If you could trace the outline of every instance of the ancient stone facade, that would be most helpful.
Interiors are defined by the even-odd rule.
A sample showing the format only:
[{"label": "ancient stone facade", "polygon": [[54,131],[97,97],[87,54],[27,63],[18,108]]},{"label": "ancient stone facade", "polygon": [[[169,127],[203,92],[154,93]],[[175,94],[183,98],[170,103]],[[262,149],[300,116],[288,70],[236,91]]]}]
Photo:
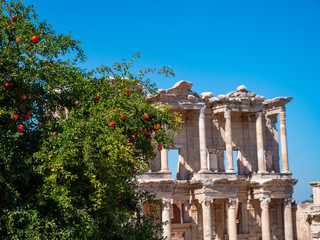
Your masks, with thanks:
[{"label": "ancient stone facade", "polygon": [[313,190],[313,203],[300,204],[298,206],[297,204],[296,219],[297,240],[320,240],[320,182],[311,182],[310,185],[312,186]]},{"label": "ancient stone facade", "polygon": [[[166,149],[162,150],[152,163],[150,170],[139,179],[139,188],[154,193],[161,204],[159,215],[165,224],[163,234],[167,239],[178,240],[244,239],[255,240],[285,239],[290,240],[296,239],[295,229],[292,193],[297,180],[292,178],[288,162],[286,131],[286,110],[285,105],[291,101],[291,97],[279,97],[267,100],[253,92],[247,90],[245,86],[239,86],[236,91],[215,97],[209,92],[199,94],[191,91],[192,83],[180,80],[173,88],[165,90],[159,90],[158,95],[150,96],[149,102],[167,103],[172,106],[172,110],[180,113],[183,121],[182,134],[178,134],[175,139],[175,149],[179,149],[179,157],[176,181],[171,178],[172,174],[168,168],[168,157]],[[149,203],[144,203],[144,210],[150,209]]]}]

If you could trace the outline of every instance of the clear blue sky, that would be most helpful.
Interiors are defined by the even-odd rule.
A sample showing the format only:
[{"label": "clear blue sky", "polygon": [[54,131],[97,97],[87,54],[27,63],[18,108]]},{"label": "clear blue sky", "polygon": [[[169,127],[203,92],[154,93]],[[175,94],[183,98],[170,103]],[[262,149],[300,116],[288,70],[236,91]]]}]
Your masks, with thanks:
[{"label": "clear blue sky", "polygon": [[289,159],[289,167],[293,174],[299,181],[295,188],[294,196],[297,202],[308,199],[312,191],[308,181],[320,181],[320,159],[319,155],[320,143],[320,128],[319,124],[320,110],[319,98],[320,86],[320,0],[290,1],[261,0],[223,1],[209,0],[201,1],[107,1],[103,0],[89,1],[62,1],[24,0],[25,5],[33,4],[40,17],[50,23],[57,32],[67,33],[71,29],[74,38],[82,41],[82,47],[89,58],[84,67],[91,68],[101,65],[109,65],[124,58],[128,58],[142,50],[142,57],[137,63],[137,67],[160,67],[164,65],[172,66],[176,74],[176,79],[162,79],[155,75],[154,79],[159,88],[168,88],[181,79],[194,82],[193,90],[197,92],[212,91],[215,95],[228,93],[243,83],[248,89],[268,98],[280,96],[290,96],[294,98],[287,106],[287,128]]}]

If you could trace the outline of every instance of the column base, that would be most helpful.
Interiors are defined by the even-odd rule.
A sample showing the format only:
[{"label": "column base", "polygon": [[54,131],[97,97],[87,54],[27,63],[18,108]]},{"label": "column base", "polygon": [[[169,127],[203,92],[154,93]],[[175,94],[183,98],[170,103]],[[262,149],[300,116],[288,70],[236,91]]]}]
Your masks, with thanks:
[{"label": "column base", "polygon": [[269,173],[265,170],[258,170],[257,172],[258,174],[265,173]]},{"label": "column base", "polygon": [[228,173],[236,173],[234,169],[229,169],[225,172]]},{"label": "column base", "polygon": [[282,170],[281,173],[291,174],[292,173],[288,170]]}]

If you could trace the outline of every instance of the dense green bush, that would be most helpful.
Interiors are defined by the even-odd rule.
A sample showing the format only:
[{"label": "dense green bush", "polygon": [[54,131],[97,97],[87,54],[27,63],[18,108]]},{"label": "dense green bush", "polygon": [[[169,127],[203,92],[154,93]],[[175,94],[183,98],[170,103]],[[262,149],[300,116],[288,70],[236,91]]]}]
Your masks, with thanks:
[{"label": "dense green bush", "polygon": [[[144,172],[155,154],[153,149],[165,147],[172,144],[173,136],[166,132],[164,128],[175,129],[179,123],[179,117],[170,114],[167,106],[146,104],[147,93],[155,93],[155,87],[144,76],[155,69],[143,70],[137,75],[130,74],[130,67],[137,55],[133,59],[107,67],[103,66],[90,72],[82,70],[77,63],[86,60],[78,42],[73,40],[70,35],[56,34],[48,24],[39,21],[32,7],[25,7],[19,0],[9,2],[1,0],[0,33],[0,189],[0,235],[2,239],[160,239],[161,226],[151,216],[143,215],[139,202],[152,201],[152,197],[145,193],[136,191],[136,177]],[[165,67],[157,72],[173,76],[171,69]]]}]

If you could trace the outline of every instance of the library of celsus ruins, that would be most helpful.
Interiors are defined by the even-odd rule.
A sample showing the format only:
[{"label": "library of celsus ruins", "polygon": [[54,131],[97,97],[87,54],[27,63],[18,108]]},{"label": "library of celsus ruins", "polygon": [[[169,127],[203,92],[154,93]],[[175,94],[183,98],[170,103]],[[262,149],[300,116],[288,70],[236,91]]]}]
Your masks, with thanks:
[{"label": "library of celsus ruins", "polygon": [[[196,93],[191,90],[192,82],[180,81],[173,88],[158,91],[158,95],[149,97],[148,102],[168,103],[173,110],[180,113],[183,121],[182,134],[178,134],[175,139],[175,149],[179,151],[177,172],[171,172],[168,167],[168,149],[162,150],[152,163],[151,167],[139,180],[139,188],[156,194],[156,199],[161,202],[161,208],[158,213],[162,221],[166,223],[163,228],[163,236],[173,240],[219,240],[230,239],[268,240],[275,239],[283,240],[304,239],[320,239],[320,183],[313,183],[314,191],[314,204],[304,208],[295,205],[292,197],[293,187],[298,181],[292,178],[289,166],[286,133],[286,104],[290,102],[292,98],[288,97],[278,97],[267,100],[262,96],[247,90],[244,85],[238,87],[236,91],[215,97],[212,92]],[[151,204],[144,203],[144,211],[148,212],[152,208]]]}]

